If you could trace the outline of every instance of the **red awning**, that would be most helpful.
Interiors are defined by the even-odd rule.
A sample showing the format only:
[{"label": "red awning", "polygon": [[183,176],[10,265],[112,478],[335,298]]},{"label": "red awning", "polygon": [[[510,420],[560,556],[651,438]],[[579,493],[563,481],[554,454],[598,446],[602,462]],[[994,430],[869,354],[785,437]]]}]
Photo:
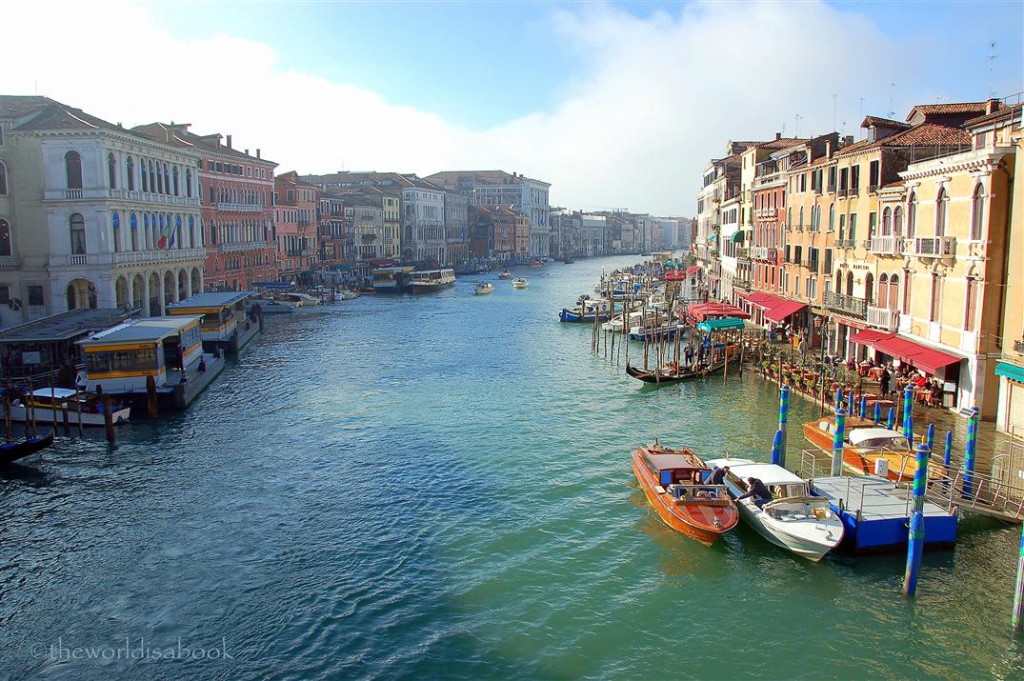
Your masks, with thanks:
[{"label": "red awning", "polygon": [[864,330],[849,336],[849,341],[852,343],[869,346],[874,346],[875,343],[883,339],[894,337],[895,334],[872,330]]},{"label": "red awning", "polygon": [[936,374],[941,369],[952,364],[960,363],[961,358],[927,347],[895,335],[881,340],[874,344],[875,349],[909,363],[932,374]]},{"label": "red awning", "polygon": [[689,276],[701,270],[701,266],[695,265],[690,267],[685,270],[685,275]]},{"label": "red awning", "polygon": [[798,301],[794,301],[779,299],[775,299],[779,302],[768,308],[764,313],[764,317],[771,320],[779,322],[807,307],[807,305]]},{"label": "red awning", "polygon": [[711,317],[734,317],[742,319],[750,318],[750,314],[735,306],[729,304],[715,303],[706,303],[690,305],[687,309],[687,313],[699,322]]},{"label": "red awning", "polygon": [[775,298],[775,297],[765,293],[759,292],[754,292],[746,295],[740,294],[745,300],[753,305],[763,308],[767,308],[768,306],[764,301]]}]

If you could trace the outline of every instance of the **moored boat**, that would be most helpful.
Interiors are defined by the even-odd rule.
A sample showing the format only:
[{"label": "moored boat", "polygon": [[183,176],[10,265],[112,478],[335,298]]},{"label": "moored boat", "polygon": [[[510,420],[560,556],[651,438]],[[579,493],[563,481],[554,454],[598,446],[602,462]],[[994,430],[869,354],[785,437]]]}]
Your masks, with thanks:
[{"label": "moored boat", "polygon": [[[104,407],[102,401],[96,393],[77,391],[72,389],[47,387],[35,390],[13,401],[10,406],[11,419],[20,422],[27,422],[33,419],[37,422],[50,423],[63,421],[65,409],[68,414],[68,422],[73,425],[80,423],[87,426],[105,426]],[[111,407],[112,420],[115,425],[127,422],[130,416],[130,407],[114,403]]]},{"label": "moored boat", "polygon": [[581,323],[605,322],[611,319],[614,313],[612,301],[601,298],[591,298],[584,294],[578,299],[575,308],[563,308],[559,316],[560,322]]},{"label": "moored boat", "polygon": [[698,378],[702,378],[725,370],[727,363],[738,363],[739,359],[738,350],[734,344],[723,345],[724,352],[714,355],[709,362],[696,362],[689,364],[674,361],[653,369],[643,369],[631,366],[627,361],[626,370],[627,375],[647,383],[662,384],[670,384]]},{"label": "moored boat", "polygon": [[[751,460],[722,458],[704,462],[710,466],[729,467],[725,482],[739,509],[741,517],[755,530],[773,544],[810,560],[819,561],[843,539],[844,527],[842,522],[831,509],[826,498],[812,495],[807,482],[779,465],[758,463]],[[749,478],[760,480],[771,492],[772,500],[759,505],[753,497],[741,498],[748,492]]]},{"label": "moored boat", "polygon": [[44,435],[38,436],[27,436],[23,439],[9,442],[0,442],[0,464],[5,464],[12,463],[51,446],[54,439],[54,431],[51,427]]},{"label": "moored boat", "polygon": [[479,282],[474,287],[474,295],[486,295],[492,293],[495,289],[494,285],[489,282]]},{"label": "moored boat", "polygon": [[656,441],[654,445],[637,447],[632,453],[632,469],[646,497],[663,522],[673,529],[709,546],[738,523],[739,514],[724,485],[704,484],[710,469],[690,448],[666,448]]},{"label": "moored boat", "polygon": [[529,284],[528,280],[524,278],[520,277],[512,280],[512,285],[513,283],[513,288],[518,289],[523,289],[528,288]]},{"label": "moored boat", "polygon": [[[848,415],[844,425],[843,467],[858,474],[876,474],[894,481],[912,481],[916,467],[916,456],[906,436],[901,432],[883,427],[867,419]],[[824,416],[802,425],[805,438],[830,456],[833,452],[835,432],[835,416]],[[929,477],[939,477],[945,475],[946,471],[940,460],[933,457],[933,461],[928,470]]]}]

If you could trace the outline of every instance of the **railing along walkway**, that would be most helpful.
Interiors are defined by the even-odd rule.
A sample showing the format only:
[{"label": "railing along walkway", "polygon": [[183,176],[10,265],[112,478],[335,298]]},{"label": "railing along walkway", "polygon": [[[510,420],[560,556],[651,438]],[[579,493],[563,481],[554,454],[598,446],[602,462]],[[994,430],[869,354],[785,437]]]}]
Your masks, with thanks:
[{"label": "railing along walkway", "polygon": [[959,511],[984,515],[1009,522],[1024,522],[1024,485],[1009,484],[992,476],[976,473],[967,474],[962,468],[950,474],[934,477],[930,475],[926,489],[926,500],[949,509],[955,508]]}]

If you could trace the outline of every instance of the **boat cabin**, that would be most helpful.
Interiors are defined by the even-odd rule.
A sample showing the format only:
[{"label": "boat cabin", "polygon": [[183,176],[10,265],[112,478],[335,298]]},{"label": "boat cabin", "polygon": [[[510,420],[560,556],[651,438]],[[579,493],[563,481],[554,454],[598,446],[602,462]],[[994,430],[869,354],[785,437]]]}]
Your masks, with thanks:
[{"label": "boat cabin", "polygon": [[861,428],[851,429],[848,434],[849,443],[859,449],[876,450],[910,451],[908,438],[899,431],[879,427],[877,428]]},{"label": "boat cabin", "polygon": [[181,371],[202,360],[201,315],[175,315],[164,317],[154,317],[131,320],[96,334],[78,343],[85,357],[88,389],[94,391],[99,384],[108,393],[146,392],[148,378],[152,376],[157,388],[180,381]]},{"label": "boat cabin", "polygon": [[199,293],[187,299],[167,305],[167,314],[173,316],[188,316],[201,315],[200,332],[204,349],[211,352],[221,349],[230,352],[238,352],[258,332],[258,320],[251,318],[257,315],[247,315],[247,308],[256,294],[251,291],[217,292]]},{"label": "boat cabin", "polygon": [[805,480],[782,467],[774,464],[726,462],[730,469],[727,475],[730,481],[745,493],[748,489],[747,478],[751,477],[761,480],[771,492],[774,500],[807,497],[811,496],[808,484]]},{"label": "boat cabin", "polygon": [[666,493],[676,500],[724,498],[725,488],[704,483],[705,478],[709,476],[710,470],[703,462],[685,450],[660,451],[643,448],[643,462],[657,482],[658,487],[657,491]]}]

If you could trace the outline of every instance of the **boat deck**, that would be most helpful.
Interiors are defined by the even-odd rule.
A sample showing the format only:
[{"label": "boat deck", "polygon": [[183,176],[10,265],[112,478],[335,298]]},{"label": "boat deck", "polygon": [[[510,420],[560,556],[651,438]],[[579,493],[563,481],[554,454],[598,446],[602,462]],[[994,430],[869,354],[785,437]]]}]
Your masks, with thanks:
[{"label": "boat deck", "polygon": [[[913,501],[909,484],[899,485],[890,480],[874,476],[830,476],[812,479],[811,485],[814,492],[828,499],[833,509],[840,511],[854,551],[881,551],[898,549],[907,544],[909,519],[913,511]],[[924,506],[925,528],[925,544],[929,546],[950,546],[956,541],[956,516],[937,504],[925,501]]]}]

